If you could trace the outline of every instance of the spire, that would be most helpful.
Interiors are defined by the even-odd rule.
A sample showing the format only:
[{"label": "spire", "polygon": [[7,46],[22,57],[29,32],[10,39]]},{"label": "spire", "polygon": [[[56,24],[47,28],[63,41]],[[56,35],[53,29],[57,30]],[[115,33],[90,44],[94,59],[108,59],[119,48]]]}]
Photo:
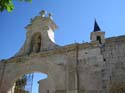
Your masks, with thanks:
[{"label": "spire", "polygon": [[94,30],[94,32],[101,31],[100,27],[99,26],[96,21],[95,19],[94,28],[93,32]]}]

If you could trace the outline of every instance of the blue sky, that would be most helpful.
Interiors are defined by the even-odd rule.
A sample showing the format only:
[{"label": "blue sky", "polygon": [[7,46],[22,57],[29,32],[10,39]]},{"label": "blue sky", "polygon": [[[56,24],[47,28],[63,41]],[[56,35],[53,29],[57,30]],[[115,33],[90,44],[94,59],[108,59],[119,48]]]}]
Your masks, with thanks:
[{"label": "blue sky", "polygon": [[12,13],[8,13],[7,11],[0,13],[0,59],[4,59],[8,58],[12,56],[20,49],[23,44],[25,39],[25,35],[26,31],[24,27],[30,22],[30,18],[32,18],[36,16],[43,9],[48,11],[49,12],[53,13],[53,18],[55,22],[58,26],[59,27],[55,32],[55,39],[57,44],[61,45],[65,45],[70,44],[76,42],[81,43],[84,41],[89,42],[90,40],[90,33],[93,29],[93,26],[95,18],[96,18],[99,25],[102,30],[106,32],[106,37],[110,37],[114,36],[125,35],[125,0],[35,0],[31,3],[21,3],[14,0],[15,8],[13,12]]}]

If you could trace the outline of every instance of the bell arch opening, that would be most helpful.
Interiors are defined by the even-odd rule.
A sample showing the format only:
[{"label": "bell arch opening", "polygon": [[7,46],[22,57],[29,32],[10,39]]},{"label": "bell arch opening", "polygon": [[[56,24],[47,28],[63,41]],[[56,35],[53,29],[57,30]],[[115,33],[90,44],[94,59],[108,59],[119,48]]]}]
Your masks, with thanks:
[{"label": "bell arch opening", "polygon": [[101,37],[102,36],[97,36],[96,38],[97,42],[98,40],[100,44],[102,44]]},{"label": "bell arch opening", "polygon": [[32,52],[36,53],[40,52],[41,46],[41,33],[39,32],[37,32],[33,34],[31,40],[31,45],[30,54]]},{"label": "bell arch opening", "polygon": [[[13,85],[9,91],[6,93],[42,93],[40,90],[39,92],[40,88],[39,90],[40,86],[38,82],[44,80],[44,79],[48,79],[48,74],[43,73],[39,72],[34,72],[32,73],[25,74],[21,76],[20,76],[17,78],[16,79],[13,84]],[[44,91],[44,86],[43,89]]]}]

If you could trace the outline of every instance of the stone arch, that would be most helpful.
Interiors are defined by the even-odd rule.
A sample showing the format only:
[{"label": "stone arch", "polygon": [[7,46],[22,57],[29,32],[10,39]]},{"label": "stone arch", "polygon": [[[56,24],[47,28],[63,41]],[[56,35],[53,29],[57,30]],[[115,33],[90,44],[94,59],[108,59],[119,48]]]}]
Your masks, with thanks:
[{"label": "stone arch", "polygon": [[[35,73],[31,73],[25,74],[22,76],[18,78],[16,79],[18,80],[13,80],[16,82],[14,82],[12,87],[11,88],[8,92],[9,93],[23,93],[27,92],[25,93],[29,92],[28,93],[32,91],[32,93],[35,93],[33,92],[37,93],[41,93],[42,92],[38,92],[40,87],[39,86],[35,86],[35,85],[39,85],[38,81],[40,80],[43,81],[45,79],[49,80],[48,79],[50,80],[48,81],[53,82],[53,79],[52,81],[51,77],[48,78],[48,75],[44,73],[38,72],[33,72]],[[39,78],[36,78],[36,74],[37,76]],[[53,87],[54,87],[54,83],[53,83]],[[32,89],[32,90],[29,89],[33,88]],[[35,92],[34,90],[35,87]]]},{"label": "stone arch", "polygon": [[[54,81],[51,82],[55,83],[52,85],[56,85],[54,87],[58,86],[60,84],[56,84],[57,79],[55,79],[55,75],[56,77],[58,73],[57,72],[61,70],[59,65],[56,64],[51,61],[54,61],[52,57],[52,60],[50,57],[49,59],[44,57],[34,56],[36,57],[27,57],[26,59],[20,58],[23,59],[23,60],[16,59],[12,60],[12,63],[10,60],[7,64],[6,62],[6,67],[4,72],[4,76],[2,77],[4,77],[2,81],[2,85],[0,87],[0,93],[7,93],[13,85],[16,80],[21,76],[25,74],[36,72],[39,72],[47,74],[49,78],[52,78],[50,79]],[[59,63],[60,58],[59,60],[55,59],[55,63],[56,62],[58,61]],[[63,72],[60,74],[65,75],[62,73],[66,73],[64,71],[60,71]],[[17,62],[13,62],[13,61],[17,60]],[[58,78],[62,77],[58,75]]]}]

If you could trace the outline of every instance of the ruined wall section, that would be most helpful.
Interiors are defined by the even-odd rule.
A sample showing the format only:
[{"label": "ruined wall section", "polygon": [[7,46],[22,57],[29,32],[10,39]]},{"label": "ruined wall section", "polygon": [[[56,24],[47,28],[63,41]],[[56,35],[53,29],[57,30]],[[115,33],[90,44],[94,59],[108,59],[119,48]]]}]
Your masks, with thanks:
[{"label": "ruined wall section", "polygon": [[[107,84],[104,87],[108,89],[109,91],[109,93],[112,93],[119,90],[124,92],[125,90],[125,36],[120,36],[118,37],[107,38],[106,41],[105,45],[102,46],[101,49],[104,59],[103,59],[105,63],[105,67],[104,65],[105,69],[103,71],[105,79],[103,81],[105,82],[102,82]],[[122,93],[121,91],[120,93]]]}]

